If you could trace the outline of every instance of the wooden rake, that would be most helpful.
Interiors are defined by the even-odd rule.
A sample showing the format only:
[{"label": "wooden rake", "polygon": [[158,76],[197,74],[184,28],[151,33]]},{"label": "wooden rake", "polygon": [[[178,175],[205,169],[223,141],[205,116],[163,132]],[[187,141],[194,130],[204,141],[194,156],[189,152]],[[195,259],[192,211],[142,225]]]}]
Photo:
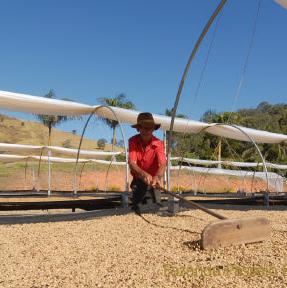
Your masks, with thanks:
[{"label": "wooden rake", "polygon": [[160,186],[159,189],[170,195],[175,198],[180,200],[215,217],[221,221],[216,221],[209,224],[204,228],[201,234],[201,238],[200,243],[202,249],[215,249],[221,247],[231,246],[241,244],[246,244],[250,243],[261,242],[269,238],[271,234],[271,226],[269,220],[263,217],[251,217],[239,219],[229,219],[224,216],[209,209],[201,205],[176,194],[167,190]]}]

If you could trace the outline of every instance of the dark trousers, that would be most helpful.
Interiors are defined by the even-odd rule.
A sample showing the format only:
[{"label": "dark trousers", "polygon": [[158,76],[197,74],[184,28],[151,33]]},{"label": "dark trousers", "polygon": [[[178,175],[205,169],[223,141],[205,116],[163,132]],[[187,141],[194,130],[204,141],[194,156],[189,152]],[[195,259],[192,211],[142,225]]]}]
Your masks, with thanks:
[{"label": "dark trousers", "polygon": [[151,198],[154,203],[160,203],[161,199],[161,193],[160,191],[149,186],[140,179],[136,178],[135,177],[132,181],[130,186],[132,190],[132,201],[133,207],[137,207],[140,204],[146,204],[146,199]]}]

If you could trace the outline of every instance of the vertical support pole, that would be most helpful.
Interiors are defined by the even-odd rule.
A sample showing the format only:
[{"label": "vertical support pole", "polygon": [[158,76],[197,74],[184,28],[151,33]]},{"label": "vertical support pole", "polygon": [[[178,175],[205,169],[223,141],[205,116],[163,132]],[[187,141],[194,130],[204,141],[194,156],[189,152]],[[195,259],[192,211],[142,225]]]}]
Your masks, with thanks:
[{"label": "vertical support pole", "polygon": [[128,208],[128,192],[126,191],[124,191],[121,196],[122,206],[124,208]]},{"label": "vertical support pole", "polygon": [[128,206],[128,201],[129,185],[129,166],[127,161],[128,157],[126,157],[126,173],[125,177],[126,175],[125,182],[125,190],[122,194],[121,201],[122,199],[122,206],[123,208],[127,208]]},{"label": "vertical support pole", "polygon": [[77,169],[74,174],[73,181],[73,195],[76,196],[77,194]]},{"label": "vertical support pole", "polygon": [[269,192],[267,191],[265,192],[264,193],[264,206],[267,208],[269,208]]},{"label": "vertical support pole", "polygon": [[[213,22],[219,13],[221,11],[227,0],[221,0],[215,11],[214,11],[206,24],[203,29],[195,45],[189,58],[183,73],[178,90],[173,108],[172,109],[172,113],[169,131],[168,147],[168,151],[172,151],[171,150],[172,138],[172,134],[174,126],[174,122],[182,90],[186,79],[188,74],[189,69],[195,56],[200,45],[205,36]],[[168,162],[170,158],[170,152],[168,154]]]},{"label": "vertical support pole", "polygon": [[35,173],[34,166],[32,163],[32,186],[33,186],[32,190],[35,190]]},{"label": "vertical support pole", "polygon": [[48,196],[51,196],[51,163],[50,159],[51,155],[51,151],[49,148],[48,153]]},{"label": "vertical support pole", "polygon": [[[171,195],[168,195],[168,212],[172,215],[176,214],[179,210],[179,200]],[[170,181],[171,179],[171,149],[166,149],[168,150],[167,159],[167,190],[170,191],[171,191]],[[166,132],[167,138],[171,137],[171,136],[169,132]],[[169,142],[169,139],[166,140]]]},{"label": "vertical support pole", "polygon": [[99,185],[98,180],[97,170],[95,169],[96,185],[95,188],[96,186],[96,191],[100,190],[99,189]]},{"label": "vertical support pole", "polygon": [[28,162],[28,158],[26,159],[25,168],[25,176],[24,179],[25,177],[24,189],[27,190],[27,176]]},{"label": "vertical support pole", "polygon": [[[167,186],[167,174],[168,168],[166,168],[164,175],[163,185],[165,189],[169,190]],[[163,139],[164,137],[165,156],[167,152],[167,134],[165,133],[167,133],[164,129]]]},{"label": "vertical support pole", "polygon": [[218,147],[218,161],[220,161],[219,165],[218,163],[218,168],[221,169],[222,168],[221,161],[221,155],[222,151],[221,153],[222,145],[222,139],[220,136]]}]

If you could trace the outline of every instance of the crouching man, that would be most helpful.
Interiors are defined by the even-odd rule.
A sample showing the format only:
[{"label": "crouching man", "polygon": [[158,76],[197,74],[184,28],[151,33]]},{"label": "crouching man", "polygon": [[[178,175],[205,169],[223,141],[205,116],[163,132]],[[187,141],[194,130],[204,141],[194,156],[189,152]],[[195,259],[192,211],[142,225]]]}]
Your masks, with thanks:
[{"label": "crouching man", "polygon": [[137,118],[137,124],[131,126],[136,129],[139,133],[129,139],[129,165],[133,179],[131,183],[131,188],[133,193],[132,198],[133,209],[134,209],[136,213],[140,213],[139,207],[138,205],[143,202],[148,192],[150,193],[154,203],[160,204],[161,192],[155,188],[161,186],[166,166],[166,156],[163,142],[154,136],[152,132],[160,128],[160,124],[156,124],[151,113],[146,112],[144,113],[140,113]]}]

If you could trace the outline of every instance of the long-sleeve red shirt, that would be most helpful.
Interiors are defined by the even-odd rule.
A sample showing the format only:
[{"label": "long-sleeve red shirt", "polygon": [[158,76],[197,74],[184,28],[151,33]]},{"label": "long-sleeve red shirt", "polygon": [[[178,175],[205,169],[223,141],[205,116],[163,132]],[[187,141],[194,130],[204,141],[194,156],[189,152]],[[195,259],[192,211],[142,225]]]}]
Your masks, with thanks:
[{"label": "long-sleeve red shirt", "polygon": [[[166,160],[165,151],[163,142],[154,136],[153,135],[151,141],[148,145],[144,146],[139,134],[134,136],[129,139],[129,161],[135,161],[140,168],[148,173],[152,176],[155,176],[157,172],[160,165],[166,165]],[[132,175],[136,178],[136,173],[132,171]]]}]

